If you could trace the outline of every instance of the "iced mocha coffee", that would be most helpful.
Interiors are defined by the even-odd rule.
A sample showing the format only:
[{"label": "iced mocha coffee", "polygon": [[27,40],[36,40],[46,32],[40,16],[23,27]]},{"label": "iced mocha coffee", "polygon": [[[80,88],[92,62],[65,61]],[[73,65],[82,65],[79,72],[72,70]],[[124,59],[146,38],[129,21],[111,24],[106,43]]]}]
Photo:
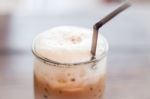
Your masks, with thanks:
[{"label": "iced mocha coffee", "polygon": [[87,29],[83,28],[67,26],[61,26],[63,27],[59,27],[53,28],[43,33],[39,34],[36,38],[33,43],[33,51],[36,57],[34,61],[34,79],[35,95],[35,99],[103,99],[103,95],[105,87],[106,65],[106,64],[107,43],[105,39],[102,35],[99,35],[97,50],[96,54],[95,59],[91,59],[92,56],[90,52],[92,37],[92,30]]}]

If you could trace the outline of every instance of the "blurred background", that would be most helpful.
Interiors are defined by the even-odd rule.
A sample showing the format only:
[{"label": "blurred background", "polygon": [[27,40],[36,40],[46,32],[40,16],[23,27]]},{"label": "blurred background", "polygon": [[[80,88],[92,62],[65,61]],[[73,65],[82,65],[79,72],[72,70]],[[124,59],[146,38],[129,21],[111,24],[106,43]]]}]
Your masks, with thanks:
[{"label": "blurred background", "polygon": [[[33,99],[33,65],[32,67],[33,56],[31,52],[31,46],[33,38],[38,34],[48,29],[56,26],[65,25],[81,26],[82,27],[92,28],[93,24],[98,21],[114,9],[121,3],[125,0],[0,0],[0,99]],[[106,91],[106,99],[150,99],[150,39],[150,0],[132,0],[133,6],[118,16],[103,27],[100,31],[107,39],[110,47],[108,57],[108,77]]]}]

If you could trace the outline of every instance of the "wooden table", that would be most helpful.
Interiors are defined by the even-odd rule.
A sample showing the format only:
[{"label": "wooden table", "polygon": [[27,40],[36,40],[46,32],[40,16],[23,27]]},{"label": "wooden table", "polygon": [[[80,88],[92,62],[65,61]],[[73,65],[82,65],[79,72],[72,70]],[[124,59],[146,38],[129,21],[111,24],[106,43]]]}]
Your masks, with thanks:
[{"label": "wooden table", "polygon": [[[133,7],[133,8],[121,15],[117,18],[111,22],[106,25],[101,31],[107,38],[110,44],[110,47],[108,57],[108,77],[106,87],[106,99],[150,99],[150,40],[150,28],[149,30],[150,23],[150,19],[148,19],[150,16],[150,11],[149,13],[150,8]],[[10,38],[12,39],[11,45],[16,47],[20,52],[15,51],[11,53],[5,53],[1,52],[0,59],[0,99],[33,99],[34,95],[33,94],[33,64],[32,66],[33,58],[30,49],[31,42],[33,37],[38,33],[45,30],[49,27],[66,24],[70,24],[88,27],[100,18],[98,17],[92,18],[93,15],[88,14],[89,16],[83,14],[82,16],[78,15],[72,16],[68,18],[68,17],[62,15],[61,18],[47,15],[23,16],[14,16],[12,20],[12,34],[14,38]],[[104,10],[100,15],[102,16],[106,14]],[[80,20],[77,22],[72,20]]]}]

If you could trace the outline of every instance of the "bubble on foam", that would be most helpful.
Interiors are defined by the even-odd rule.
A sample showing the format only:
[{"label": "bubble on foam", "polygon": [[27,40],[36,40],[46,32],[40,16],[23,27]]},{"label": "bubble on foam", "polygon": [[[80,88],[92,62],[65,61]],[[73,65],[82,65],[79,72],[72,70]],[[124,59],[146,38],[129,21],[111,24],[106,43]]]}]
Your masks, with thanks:
[{"label": "bubble on foam", "polygon": [[[40,56],[42,56],[54,61],[65,63],[75,63],[88,61],[90,60],[92,55],[91,56],[90,49],[91,51],[92,35],[93,35],[92,30],[87,29],[78,27],[66,26],[63,26],[59,27],[53,28],[43,33],[39,34],[36,38],[34,42],[36,49],[36,50]],[[99,35],[97,50],[96,57],[99,57],[106,49],[106,41],[103,36]]]}]

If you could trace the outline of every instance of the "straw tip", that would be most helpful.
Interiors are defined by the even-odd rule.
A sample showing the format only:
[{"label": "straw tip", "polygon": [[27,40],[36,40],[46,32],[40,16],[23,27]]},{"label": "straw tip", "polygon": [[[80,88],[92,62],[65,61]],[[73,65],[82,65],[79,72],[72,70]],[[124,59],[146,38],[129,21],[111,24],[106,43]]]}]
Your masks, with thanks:
[{"label": "straw tip", "polygon": [[125,5],[128,7],[130,7],[132,4],[131,0],[127,0],[124,2],[124,6]]}]

